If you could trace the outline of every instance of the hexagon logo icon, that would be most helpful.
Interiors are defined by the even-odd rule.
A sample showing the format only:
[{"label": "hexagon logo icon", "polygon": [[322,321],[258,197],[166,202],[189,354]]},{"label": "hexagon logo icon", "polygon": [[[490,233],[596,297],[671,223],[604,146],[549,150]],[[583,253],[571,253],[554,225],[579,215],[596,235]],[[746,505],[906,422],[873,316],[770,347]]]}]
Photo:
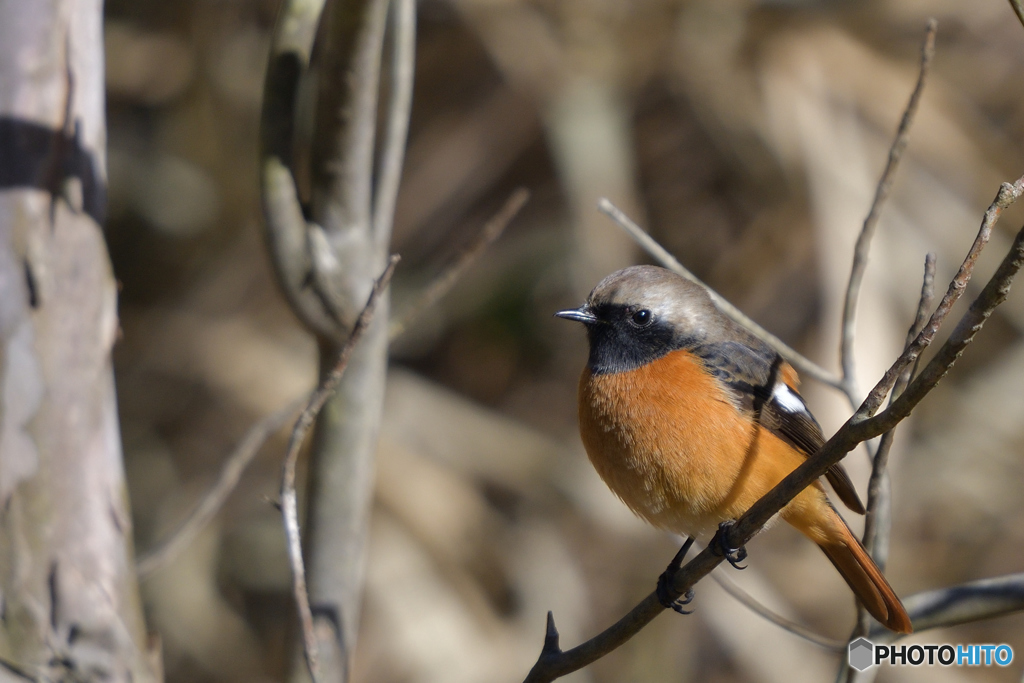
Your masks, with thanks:
[{"label": "hexagon logo icon", "polygon": [[874,647],[873,643],[864,638],[860,638],[850,643],[848,654],[850,666],[859,671],[863,671],[874,665],[874,659],[873,655]]}]

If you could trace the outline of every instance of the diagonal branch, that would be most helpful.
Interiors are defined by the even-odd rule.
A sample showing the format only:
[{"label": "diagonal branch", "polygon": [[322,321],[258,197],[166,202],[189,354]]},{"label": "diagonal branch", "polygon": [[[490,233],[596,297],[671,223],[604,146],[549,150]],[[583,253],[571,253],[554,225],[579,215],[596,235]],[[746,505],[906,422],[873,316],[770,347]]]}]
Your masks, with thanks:
[{"label": "diagonal branch", "polygon": [[215,484],[205,493],[200,501],[180,525],[159,544],[139,557],[136,562],[136,570],[140,578],[144,578],[161,567],[174,560],[196,537],[216,515],[238,483],[244,471],[253,460],[269,437],[283,427],[301,406],[307,402],[307,398],[302,396],[253,424],[226,460]]},{"label": "diagonal branch", "polygon": [[749,331],[756,337],[773,348],[796,368],[800,372],[840,391],[846,390],[840,377],[826,370],[788,346],[781,340],[763,328],[723,297],[700,280],[654,239],[607,198],[601,198],[598,203],[598,209],[617,222],[644,249],[664,267],[705,288],[716,305],[722,312]]},{"label": "diagonal branch", "polygon": [[[136,560],[136,571],[142,579],[177,557],[214,518],[238,483],[243,472],[251,463],[268,438],[286,424],[289,418],[309,400],[307,395],[264,417],[250,427],[243,438],[225,460],[217,480],[183,521],[156,546],[143,554]],[[495,242],[528,199],[529,191],[521,187],[514,192],[499,211],[484,226],[473,242],[454,263],[423,289],[406,311],[392,320],[389,326],[389,341],[394,342],[420,314],[445,296],[483,252]]]},{"label": "diagonal branch", "polygon": [[721,572],[713,572],[711,576],[723,589],[744,606],[780,628],[806,641],[816,645],[825,650],[839,653],[845,651],[848,643],[823,636],[800,624],[784,617],[764,605]]},{"label": "diagonal branch", "polygon": [[[895,431],[890,429],[883,435],[873,459],[871,475],[869,479],[867,509],[863,539],[864,546],[871,554],[880,568],[884,570],[885,562],[876,552],[876,542],[887,545],[888,521],[879,519],[878,510],[878,503],[882,490],[882,481],[887,467],[888,455],[894,439]],[[920,332],[925,323],[927,314],[933,303],[936,259],[934,254],[929,253],[926,257],[922,289],[916,316],[908,332],[906,346],[910,345]],[[914,366],[909,366],[900,376],[891,392],[890,403],[903,392],[913,376]]]},{"label": "diagonal branch", "polygon": [[[307,395],[260,419],[250,427],[243,438],[225,460],[217,480],[183,521],[155,547],[141,555],[136,562],[136,571],[143,578],[172,560],[195,539],[199,532],[214,518],[238,483],[243,472],[251,463],[268,438],[286,424],[289,417],[308,401]],[[483,227],[475,239],[450,267],[446,269],[423,289],[406,311],[392,320],[389,326],[389,341],[394,342],[420,314],[445,296],[483,252],[493,244],[529,198],[529,191],[520,187],[509,198],[499,211]]]},{"label": "diagonal branch", "polygon": [[[887,474],[888,456],[895,438],[895,428],[883,433],[872,459],[872,468],[869,480],[867,505],[862,543],[880,570],[884,571],[888,557],[889,539],[891,528],[891,495]],[[930,253],[926,256],[921,293],[916,316],[908,331],[905,348],[909,347],[924,326],[929,310],[933,303],[934,293],[935,255]],[[869,634],[873,621],[861,602],[856,601],[857,622],[850,640]],[[907,367],[900,375],[890,394],[890,405],[906,388],[918,368],[920,356],[915,363]],[[855,672],[846,657],[840,661],[837,681],[844,683],[853,679]],[[919,628],[915,622],[915,629]]]},{"label": "diagonal branch", "polygon": [[[753,505],[731,531],[729,542],[740,539],[745,542],[784,505],[858,444],[881,435],[907,417],[915,406],[932,390],[953,365],[997,306],[1005,300],[1012,280],[1024,262],[1024,229],[1021,230],[1000,266],[956,326],[951,335],[921,373],[895,401],[881,413],[874,414],[885,395],[889,393],[902,371],[916,361],[925,348],[930,344],[950,309],[969,282],[980,248],[977,240],[928,324],[879,381],[857,411],[818,452],[803,463],[771,491]],[[1003,184],[997,201],[1009,205],[1021,192],[1008,184]],[[990,220],[987,213],[980,234],[990,232],[995,219]]]},{"label": "diagonal branch", "polygon": [[297,497],[295,483],[298,454],[306,434],[324,405],[337,389],[356,345],[370,323],[379,299],[387,287],[399,259],[398,255],[393,255],[381,276],[375,281],[367,303],[358,317],[348,340],[340,352],[335,366],[323,379],[317,390],[313,393],[299,417],[292,432],[283,466],[281,493],[281,506],[287,542],[288,554],[293,576],[293,592],[298,608],[302,628],[306,661],[314,683],[318,683],[320,672],[318,657],[318,644],[307,589],[298,516]]},{"label": "diagonal branch", "polygon": [[889,152],[887,163],[877,185],[874,199],[856,243],[850,277],[845,296],[841,330],[841,343],[840,356],[842,371],[842,380],[849,395],[856,395],[856,381],[853,349],[855,336],[856,316],[860,290],[868,261],[870,247],[883,205],[890,193],[895,173],[907,144],[910,128],[917,110],[934,54],[937,22],[934,18],[927,22],[925,37],[921,52],[920,70],[917,82],[908,102]]},{"label": "diagonal branch", "polygon": [[495,242],[529,199],[530,193],[524,188],[519,188],[512,193],[498,212],[487,222],[471,244],[459,255],[454,263],[444,271],[417,295],[415,301],[406,307],[402,314],[394,316],[389,325],[389,337],[393,340],[401,336],[417,318],[421,314],[443,298],[483,252]]},{"label": "diagonal branch", "polygon": [[284,0],[275,23],[264,85],[260,127],[260,167],[261,195],[264,217],[264,234],[272,264],[280,286],[292,309],[305,325],[321,336],[338,336],[340,332],[334,317],[314,288],[308,286],[313,266],[307,224],[293,172],[297,155],[295,147],[300,83],[309,66],[314,38],[324,0]]},{"label": "diagonal branch", "polygon": [[1024,2],[1021,0],[1009,0],[1011,6],[1021,23],[1024,27]]},{"label": "diagonal branch", "polygon": [[[916,632],[974,622],[1018,612],[1024,610],[1024,572],[974,581],[950,587],[907,596],[903,602],[914,624]],[[895,634],[877,624],[867,635],[874,642],[891,642],[900,638],[901,634]]]},{"label": "diagonal branch", "polygon": [[1003,210],[1016,201],[1024,191],[1024,175],[1012,184],[1003,183],[998,192],[996,197],[985,213],[980,229],[964,261],[948,287],[946,292],[926,325],[907,349],[886,372],[883,377],[868,394],[855,418],[864,419],[875,413],[903,370],[916,360],[936,335],[943,321],[965,290],[969,281],[978,257],[990,238],[992,229],[997,222]]},{"label": "diagonal branch", "polygon": [[[741,547],[760,531],[766,523],[797,495],[858,445],[895,427],[931,391],[973,339],[993,310],[1005,300],[1014,277],[1024,263],[1024,227],[1019,233],[1000,266],[964,315],[947,341],[903,394],[881,413],[875,414],[882,400],[889,392],[904,369],[914,363],[931,342],[951,307],[966,287],[979,254],[1001,212],[1024,191],[1023,177],[1013,185],[1004,183],[985,216],[978,237],[929,322],[878,383],[856,412],[821,448],[754,504],[728,531],[724,542],[729,547]],[[549,632],[538,660],[526,679],[526,683],[545,683],[582,668],[623,644],[665,609],[653,591],[621,620],[590,640],[568,651],[561,652],[553,620],[549,615]],[[677,599],[720,564],[723,558],[712,550],[718,543],[713,542],[677,572],[671,580],[670,597]]]}]

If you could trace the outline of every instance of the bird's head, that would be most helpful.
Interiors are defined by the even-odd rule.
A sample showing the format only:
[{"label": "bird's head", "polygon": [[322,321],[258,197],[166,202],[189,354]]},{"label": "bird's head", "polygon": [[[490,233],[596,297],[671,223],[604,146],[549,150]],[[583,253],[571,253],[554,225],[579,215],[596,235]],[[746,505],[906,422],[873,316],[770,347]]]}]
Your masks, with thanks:
[{"label": "bird's head", "polygon": [[555,316],[583,323],[586,327],[590,344],[590,370],[595,374],[618,372],[634,369],[659,358],[673,350],[701,341],[707,337],[710,329],[720,325],[721,316],[704,288],[668,270],[654,266],[634,266],[616,272],[606,277],[596,286],[581,307],[557,312]]}]

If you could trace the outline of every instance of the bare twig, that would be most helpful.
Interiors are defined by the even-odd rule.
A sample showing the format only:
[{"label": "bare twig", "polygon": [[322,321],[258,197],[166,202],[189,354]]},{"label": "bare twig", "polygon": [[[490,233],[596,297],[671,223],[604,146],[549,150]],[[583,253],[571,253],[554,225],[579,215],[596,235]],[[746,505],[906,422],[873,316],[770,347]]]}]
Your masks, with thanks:
[{"label": "bare twig", "polygon": [[[792,499],[858,445],[895,427],[936,385],[971,341],[994,309],[1005,300],[1014,277],[1024,263],[1024,227],[1018,234],[1003,262],[957,325],[950,337],[906,391],[881,413],[874,414],[904,368],[915,362],[934,337],[952,305],[969,281],[978,254],[1000,213],[1022,193],[1023,178],[1014,185],[1004,184],[986,214],[975,243],[928,324],[881,379],[853,416],[814,454],[753,505],[728,531],[724,541],[728,547],[742,547]],[[590,640],[566,652],[560,650],[553,620],[549,615],[548,635],[538,660],[525,680],[530,683],[548,682],[586,666],[624,643],[664,610],[656,593],[652,592],[622,619]],[[710,549],[718,544],[714,541],[673,576],[669,596],[677,599],[721,563],[723,558]]]},{"label": "bare twig", "polygon": [[[872,470],[868,485],[867,508],[863,541],[866,549],[873,554],[879,534],[887,533],[888,522],[878,519],[877,512],[878,503],[881,493],[883,476],[887,466],[888,454],[894,438],[895,430],[890,430],[883,435],[872,463]],[[930,253],[926,256],[921,294],[916,316],[909,329],[905,347],[909,347],[924,326],[929,311],[933,305],[936,259],[934,254]],[[891,392],[890,403],[901,394],[909,383],[913,374],[914,366],[908,366],[900,376]],[[879,567],[884,569],[885,562],[880,556],[872,555]]]},{"label": "bare twig", "polygon": [[[242,474],[268,438],[285,424],[290,416],[308,401],[308,397],[303,397],[266,416],[252,426],[225,461],[218,479],[184,521],[156,547],[137,558],[136,570],[143,578],[175,558],[215,516],[236,486]],[[444,297],[480,254],[496,241],[529,198],[529,191],[520,187],[509,198],[500,210],[486,223],[475,241],[460,255],[456,261],[422,291],[404,313],[391,321],[389,329],[389,338],[393,340],[401,336],[418,315]]]},{"label": "bare twig", "polygon": [[705,288],[712,299],[721,311],[785,357],[798,371],[827,385],[845,392],[845,388],[841,378],[826,370],[797,352],[748,317],[726,299],[702,282],[644,230],[627,216],[607,198],[601,198],[598,203],[598,209],[607,215],[627,231],[634,240],[664,267]]},{"label": "bare twig", "polygon": [[[136,569],[140,577],[144,577],[172,560],[191,543],[201,530],[213,519],[237,484],[242,474],[268,438],[285,424],[290,416],[308,401],[308,397],[303,397],[268,415],[252,425],[238,445],[227,457],[217,480],[183,522],[156,547],[137,558]],[[479,255],[495,242],[528,199],[529,191],[521,187],[513,193],[496,215],[487,222],[476,239],[459,257],[456,261],[418,295],[416,301],[401,315],[390,321],[389,336],[392,341],[400,336],[419,314],[443,298]]]},{"label": "bare twig", "polygon": [[840,355],[843,381],[849,395],[855,396],[857,392],[853,349],[855,336],[857,306],[863,277],[868,261],[870,246],[878,222],[882,207],[890,192],[896,170],[907,144],[909,133],[925,84],[934,52],[937,22],[934,18],[928,20],[921,56],[918,80],[908,102],[889,152],[887,163],[877,185],[874,199],[856,243],[850,277],[845,296],[841,330],[841,344]]},{"label": "bare twig", "polygon": [[314,38],[324,0],[284,0],[275,25],[264,85],[260,128],[261,194],[265,220],[265,236],[277,279],[294,312],[306,326],[321,336],[338,337],[346,331],[335,323],[335,317],[314,288],[308,286],[311,275],[318,276],[319,272],[312,272],[310,236],[298,193],[292,167],[295,162],[296,110],[301,77],[308,67]]},{"label": "bare twig", "polygon": [[[309,215],[322,228],[331,254],[331,268],[317,274],[325,277],[346,325],[336,333],[319,335],[321,375],[335,375],[333,368],[347,345],[345,332],[358,317],[370,283],[385,266],[390,241],[393,189],[375,187],[374,170],[386,175],[375,178],[387,185],[398,180],[402,138],[408,123],[397,120],[410,111],[405,90],[412,73],[408,7],[397,9],[393,66],[404,71],[392,84],[397,88],[379,111],[381,65],[391,0],[330,0],[325,7],[318,32],[316,111],[311,148],[311,196]],[[308,529],[304,544],[309,598],[316,606],[315,629],[323,674],[333,680],[347,680],[358,630],[377,438],[386,372],[387,326],[383,314],[368,330],[318,417],[310,455],[307,488]],[[379,144],[384,156],[375,170],[375,155]],[[377,304],[382,312],[389,305],[386,293]],[[378,140],[378,121],[383,121],[383,140]]]},{"label": "bare twig", "polygon": [[[809,458],[752,507],[733,528],[729,542],[742,538],[744,543],[787,502],[839,460],[854,446],[884,433],[906,418],[912,410],[939,382],[983,325],[993,310],[1005,300],[1011,282],[1024,261],[1024,229],[1018,235],[1003,262],[964,315],[947,341],[908,388],[881,413],[874,414],[879,404],[872,402],[874,396],[885,397],[904,369],[914,363],[934,337],[953,303],[968,283],[979,251],[974,246],[928,324],[877,384],[858,410],[817,453]],[[1013,186],[1004,183],[999,196],[1012,202],[1006,195],[1013,194]],[[990,232],[993,222],[986,217],[981,232]]]},{"label": "bare twig", "polygon": [[964,261],[948,287],[946,292],[926,325],[907,349],[886,372],[883,377],[869,393],[862,404],[859,419],[865,419],[875,413],[903,370],[916,360],[938,332],[939,328],[953,306],[965,290],[969,281],[978,257],[990,238],[992,230],[1003,210],[1016,201],[1024,190],[1024,175],[1013,184],[1003,183],[998,192],[996,197],[986,212],[978,233]]},{"label": "bare twig", "polygon": [[735,599],[752,611],[784,630],[800,638],[831,652],[844,652],[847,646],[846,642],[825,637],[804,626],[782,616],[764,605],[720,572],[712,572],[711,577],[727,592]]},{"label": "bare twig", "polygon": [[[883,205],[889,195],[897,167],[908,142],[909,132],[921,98],[934,54],[937,21],[932,18],[927,21],[921,52],[918,79],[905,108],[895,136],[891,145],[887,162],[876,188],[875,196],[856,242],[850,276],[845,296],[840,335],[840,361],[844,383],[851,398],[859,394],[855,370],[854,349],[857,310],[860,290],[869,257],[870,246]],[[888,536],[891,524],[891,488],[888,484],[887,461],[895,435],[895,430],[890,430],[883,435],[875,449],[868,448],[873,466],[869,482],[864,535],[865,546],[880,568],[884,568],[888,552]],[[934,294],[935,257],[930,253],[926,259],[922,290],[915,319],[910,327],[904,349],[908,349],[923,329]],[[916,364],[903,369],[891,392],[890,403],[906,388]],[[858,600],[856,635],[864,634],[870,626],[870,616]],[[840,666],[849,669],[849,663],[844,660]],[[851,675],[842,671],[840,677]]]},{"label": "bare twig", "polygon": [[238,483],[243,472],[253,460],[269,437],[283,427],[301,406],[306,403],[308,397],[302,397],[266,416],[252,425],[225,461],[217,480],[180,525],[161,543],[137,559],[136,570],[139,576],[143,578],[172,560],[193,541],[203,528],[214,518]]},{"label": "bare twig", "polygon": [[[319,412],[311,456],[308,489],[309,522],[306,541],[309,583],[307,596],[295,507],[294,481],[282,496],[289,545],[294,573],[308,664],[322,666],[324,675],[345,680],[357,633],[375,448],[386,369],[387,326],[380,319],[367,332],[342,381],[334,365],[351,345],[350,331],[358,318],[371,281],[384,269],[408,126],[415,48],[415,8],[412,0],[284,0],[275,29],[265,90],[261,134],[262,193],[271,255],[284,292],[297,315],[319,337],[322,381],[331,386],[329,401],[322,392],[311,399]],[[316,97],[308,160],[296,151],[296,113],[302,79],[309,70],[314,35],[316,39],[316,79],[307,81]],[[389,8],[393,8],[392,75],[386,113],[378,110],[383,49]],[[309,181],[308,206],[301,206],[292,167]],[[294,479],[294,453],[285,465],[285,479]],[[311,598],[319,608],[315,625],[309,604]],[[383,311],[388,304],[385,294],[377,306]],[[378,121],[383,121],[383,133],[378,140]],[[299,425],[313,420],[305,413]],[[381,153],[375,169],[375,151]]]},{"label": "bare twig", "polygon": [[1024,27],[1024,3],[1021,2],[1021,0],[1009,0],[1011,6],[1021,23]]},{"label": "bare twig", "polygon": [[[916,632],[984,620],[1024,610],[1024,572],[999,577],[984,579],[942,589],[923,592],[906,597],[903,601],[904,605],[912,619]],[[878,625],[873,627],[868,636],[873,642],[891,642],[902,637]]]},{"label": "bare twig", "polygon": [[372,319],[379,298],[388,285],[400,257],[393,255],[383,273],[375,282],[367,303],[360,314],[346,343],[340,352],[334,368],[325,376],[320,385],[310,398],[295,424],[289,443],[283,467],[281,491],[281,505],[289,557],[293,575],[293,589],[302,627],[306,660],[314,683],[319,681],[318,645],[307,590],[298,517],[297,497],[295,483],[298,454],[306,434],[323,406],[336,390],[347,366],[353,350]]},{"label": "bare twig", "polygon": [[[914,625],[915,634],[932,629],[943,628],[995,618],[1024,610],[1024,572],[978,580],[946,588],[923,592],[904,597],[902,601]],[[850,639],[863,635],[875,643],[889,643],[902,639],[907,634],[897,634],[877,624],[862,632],[858,623],[858,629]],[[844,656],[837,678],[837,683],[863,679],[866,674],[857,675]]]},{"label": "bare twig", "polygon": [[[317,111],[313,142],[314,161],[313,215],[335,243],[345,237],[360,239],[374,226],[372,198],[373,173],[382,47],[389,2],[385,0],[361,0],[346,3],[333,0],[326,4],[321,23],[320,34],[324,41],[317,99]],[[338,257],[366,259],[366,253],[346,254]],[[379,240],[390,234],[390,229],[374,236]]]},{"label": "bare twig", "polygon": [[488,221],[472,243],[458,256],[456,260],[425,288],[421,291],[412,304],[408,306],[402,314],[394,317],[389,325],[389,338],[393,340],[401,336],[415,319],[447,294],[458,280],[486,249],[496,241],[515,217],[529,198],[530,192],[524,188],[519,188],[513,192],[499,211]]},{"label": "bare twig", "polygon": [[[868,488],[863,544],[879,568],[884,571],[888,556],[888,544],[891,527],[891,490],[887,485],[887,466],[888,456],[895,437],[895,428],[884,433],[872,459],[872,467]],[[924,326],[934,298],[934,279],[936,259],[933,253],[926,256],[921,294],[915,318],[908,331],[905,348],[909,347]],[[872,620],[862,603],[856,601],[857,623],[850,640],[865,635],[871,630]],[[904,370],[894,386],[890,395],[890,404],[906,389],[920,362],[920,356],[915,363]],[[855,674],[847,658],[842,658],[837,681],[850,681]]]},{"label": "bare twig", "polygon": [[387,121],[376,187],[373,215],[374,236],[378,241],[378,249],[385,250],[390,240],[392,220],[402,172],[407,134],[411,109],[415,64],[416,18],[416,0],[395,0],[391,4],[393,35],[393,52],[391,58],[391,87]]},{"label": "bare twig", "polygon": [[0,666],[9,673],[22,679],[36,683],[42,679],[35,675],[26,667],[4,658],[0,658]]},{"label": "bare twig", "polygon": [[[524,680],[524,683],[548,683],[588,665],[622,645],[649,623],[665,609],[660,603],[655,593],[651,594],[613,625],[593,638],[570,650],[564,652],[560,649],[559,636],[552,612],[548,612],[546,633],[541,653],[537,661]],[[711,572],[712,565],[705,574]]]}]

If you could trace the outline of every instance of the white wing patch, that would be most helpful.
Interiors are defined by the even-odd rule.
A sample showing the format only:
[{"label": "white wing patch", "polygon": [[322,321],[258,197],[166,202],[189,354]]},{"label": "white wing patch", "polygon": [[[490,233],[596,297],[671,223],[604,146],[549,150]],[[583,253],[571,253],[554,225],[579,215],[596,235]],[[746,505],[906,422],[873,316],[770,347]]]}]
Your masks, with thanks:
[{"label": "white wing patch", "polygon": [[801,397],[783,382],[779,382],[775,384],[772,394],[772,397],[775,403],[783,410],[789,413],[807,413],[808,410]]}]

